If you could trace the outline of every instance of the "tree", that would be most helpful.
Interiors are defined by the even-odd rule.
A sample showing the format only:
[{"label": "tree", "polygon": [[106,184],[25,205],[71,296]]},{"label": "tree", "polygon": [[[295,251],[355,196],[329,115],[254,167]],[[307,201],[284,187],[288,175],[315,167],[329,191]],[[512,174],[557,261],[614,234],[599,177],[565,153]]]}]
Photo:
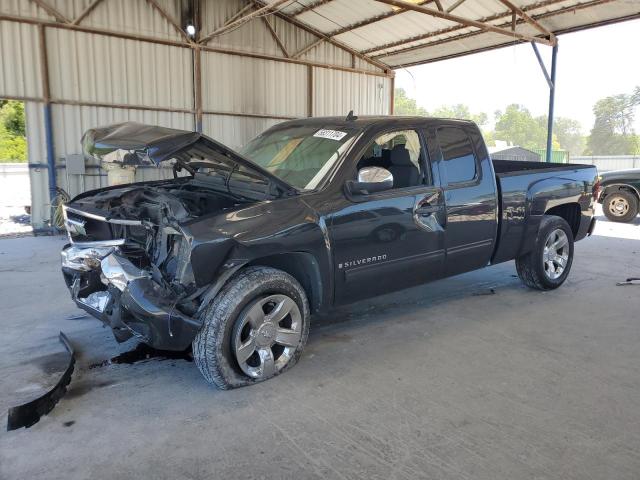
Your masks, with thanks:
[{"label": "tree", "polygon": [[0,110],[0,162],[25,162],[27,157],[27,151],[25,135],[25,124],[24,103],[15,101],[3,101]]},{"label": "tree", "polygon": [[[496,121],[494,135],[495,140],[506,141],[514,145],[530,149],[541,148],[545,148],[546,144],[547,132],[546,128],[540,120],[533,117],[527,108],[521,105],[516,104],[512,104],[506,107],[505,112],[497,111],[495,114]],[[555,148],[559,147],[556,142]]]},{"label": "tree", "polygon": [[401,88],[396,88],[394,92],[394,115],[404,116],[402,115],[413,116],[411,115],[428,116],[427,110],[422,107],[417,106],[416,100],[408,97],[405,90]]},{"label": "tree", "polygon": [[[558,117],[554,119],[553,130],[554,136],[557,140],[561,149],[568,150],[571,155],[581,155],[586,147],[586,140],[582,132],[581,124],[576,120],[564,117]],[[544,119],[545,129],[546,127],[547,117],[545,115]]]},{"label": "tree", "polygon": [[16,101],[7,101],[0,109],[0,122],[9,133],[16,136],[20,136],[25,137],[26,131],[24,105],[22,102]]},{"label": "tree", "polygon": [[588,146],[588,152],[592,155],[614,155],[633,154],[638,152],[638,138],[632,128],[635,115],[635,107],[640,104],[640,87],[636,87],[632,94],[620,94],[606,97],[597,101],[592,109],[596,119],[587,142]]},{"label": "tree", "polygon": [[430,114],[435,117],[465,119],[474,121],[477,125],[481,126],[486,125],[488,121],[488,117],[486,113],[482,112],[478,114],[472,114],[467,106],[463,104],[455,104],[457,105],[448,106],[442,105]]}]

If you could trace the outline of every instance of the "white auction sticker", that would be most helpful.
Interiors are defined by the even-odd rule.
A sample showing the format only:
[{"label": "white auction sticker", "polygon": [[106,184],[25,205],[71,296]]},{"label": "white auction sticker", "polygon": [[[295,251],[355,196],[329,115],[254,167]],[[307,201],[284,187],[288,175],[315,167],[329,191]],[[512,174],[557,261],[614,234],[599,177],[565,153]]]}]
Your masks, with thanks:
[{"label": "white auction sticker", "polygon": [[347,135],[347,132],[338,131],[334,130],[326,129],[321,129],[316,132],[313,136],[315,137],[331,139],[334,140],[339,141]]}]

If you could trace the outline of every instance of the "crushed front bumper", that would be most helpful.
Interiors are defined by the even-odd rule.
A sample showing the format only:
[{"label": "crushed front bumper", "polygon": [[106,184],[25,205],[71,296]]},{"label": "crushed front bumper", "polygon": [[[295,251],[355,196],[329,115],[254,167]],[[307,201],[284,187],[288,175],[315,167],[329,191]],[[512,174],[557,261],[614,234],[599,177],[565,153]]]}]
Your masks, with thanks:
[{"label": "crushed front bumper", "polygon": [[153,279],[150,272],[138,268],[128,259],[119,253],[117,247],[108,245],[85,248],[70,244],[62,249],[62,272],[73,299],[79,307],[98,319],[111,328],[117,341],[124,341],[133,336],[137,337],[143,342],[157,349],[172,350],[183,350],[188,347],[202,325],[199,321],[179,311],[176,307],[180,299],[175,293],[163,287]]}]

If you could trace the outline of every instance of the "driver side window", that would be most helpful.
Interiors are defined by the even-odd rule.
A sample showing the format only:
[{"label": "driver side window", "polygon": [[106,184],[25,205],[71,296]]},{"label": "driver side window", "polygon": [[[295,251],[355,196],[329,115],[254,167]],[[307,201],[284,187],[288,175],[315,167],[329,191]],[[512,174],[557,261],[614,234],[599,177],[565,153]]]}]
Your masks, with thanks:
[{"label": "driver side window", "polygon": [[367,146],[357,165],[358,171],[365,167],[380,167],[389,171],[393,176],[393,188],[404,188],[422,185],[424,176],[421,146],[419,136],[415,130],[401,130],[382,134]]}]

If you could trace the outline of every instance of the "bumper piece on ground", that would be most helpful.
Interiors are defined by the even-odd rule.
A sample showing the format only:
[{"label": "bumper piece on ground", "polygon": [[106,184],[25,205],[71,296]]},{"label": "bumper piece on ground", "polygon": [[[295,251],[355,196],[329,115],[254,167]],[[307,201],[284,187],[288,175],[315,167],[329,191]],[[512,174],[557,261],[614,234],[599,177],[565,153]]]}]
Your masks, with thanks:
[{"label": "bumper piece on ground", "polygon": [[27,428],[38,422],[42,416],[50,413],[58,402],[66,393],[75,365],[75,353],[67,337],[60,331],[59,339],[70,355],[68,366],[55,386],[43,395],[25,404],[10,408],[8,412],[7,431],[13,430],[24,427]]}]

